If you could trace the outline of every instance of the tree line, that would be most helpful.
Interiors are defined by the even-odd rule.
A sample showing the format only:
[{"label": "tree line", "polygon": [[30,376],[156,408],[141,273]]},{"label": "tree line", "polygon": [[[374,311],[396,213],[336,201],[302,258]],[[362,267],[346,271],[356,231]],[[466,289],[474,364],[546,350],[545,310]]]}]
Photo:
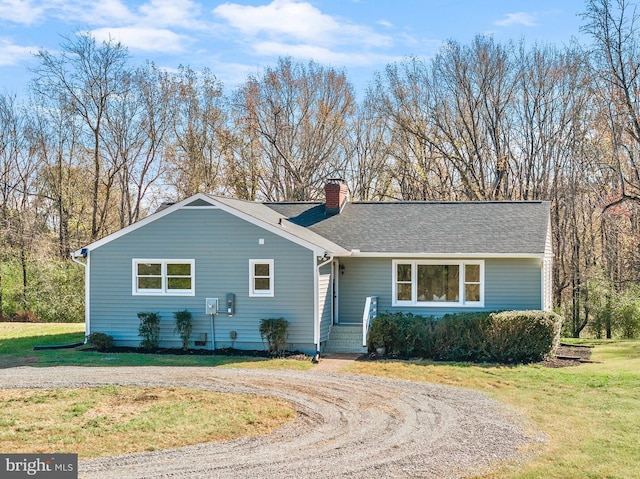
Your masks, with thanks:
[{"label": "tree line", "polygon": [[407,58],[377,73],[359,100],[346,72],[315,63],[282,58],[229,93],[210,70],[194,71],[186,65],[171,73],[150,63],[134,67],[125,46],[114,41],[98,42],[89,33],[67,38],[56,52],[39,51],[28,98],[0,94],[0,217],[1,229],[0,313],[6,317],[34,314],[49,320],[82,317],[81,273],[69,261],[70,251],[142,219],[163,202],[178,200],[200,191],[252,200],[301,201],[321,199],[326,178],[345,177],[353,200],[374,201],[408,200],[461,201],[550,200],[554,253],[554,303],[567,319],[568,333],[577,336],[586,328],[591,334],[635,336],[640,330],[639,274],[640,270],[640,44],[635,5],[623,0],[587,0],[582,29],[591,43],[562,46],[495,41],[491,36],[478,36],[468,44],[447,41],[433,59]]}]

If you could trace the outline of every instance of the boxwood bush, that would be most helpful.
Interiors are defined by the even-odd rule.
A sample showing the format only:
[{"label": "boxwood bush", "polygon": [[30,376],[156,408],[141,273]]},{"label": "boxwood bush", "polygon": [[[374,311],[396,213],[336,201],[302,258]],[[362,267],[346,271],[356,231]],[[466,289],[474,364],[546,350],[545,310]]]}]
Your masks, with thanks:
[{"label": "boxwood bush", "polygon": [[559,343],[562,323],[562,317],[552,312],[534,310],[532,311],[508,311],[491,314],[489,327],[485,333],[487,349],[487,361],[506,363],[524,363],[540,361],[554,352]]},{"label": "boxwood bush", "polygon": [[368,349],[372,352],[383,346],[387,354],[403,357],[417,357],[446,361],[514,363],[524,363],[538,361],[552,353],[558,343],[562,318],[554,313],[542,311],[509,311],[505,312],[479,312],[445,315],[439,319],[404,313],[383,313],[373,320],[369,330]]}]

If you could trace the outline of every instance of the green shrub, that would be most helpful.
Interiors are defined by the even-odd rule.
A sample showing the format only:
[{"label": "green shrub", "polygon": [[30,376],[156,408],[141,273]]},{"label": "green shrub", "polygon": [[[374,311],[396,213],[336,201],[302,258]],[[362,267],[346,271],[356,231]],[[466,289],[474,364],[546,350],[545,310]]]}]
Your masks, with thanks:
[{"label": "green shrub", "polygon": [[558,345],[562,323],[562,317],[552,312],[536,311],[508,311],[491,314],[489,325],[485,333],[485,337],[487,349],[487,360],[491,362],[510,363],[525,363],[539,361],[553,353]]},{"label": "green shrub", "polygon": [[396,346],[401,347],[403,341],[402,334],[403,322],[405,321],[403,313],[389,313],[388,312],[379,315],[372,320],[368,335],[367,342],[369,351],[374,351],[379,348],[384,348],[388,354],[397,353]]},{"label": "green shrub", "polygon": [[436,322],[434,334],[433,359],[448,361],[460,361],[481,362],[485,360],[486,356],[485,336],[484,331],[489,321],[489,312],[471,312],[471,313],[446,314]]},{"label": "green shrub", "polygon": [[261,320],[259,330],[263,343],[266,339],[268,347],[268,351],[272,353],[279,353],[285,350],[288,326],[288,322],[283,318],[266,318]]},{"label": "green shrub", "polygon": [[373,320],[369,332],[367,344],[370,353],[382,346],[388,354],[406,357],[420,357],[446,361],[479,362],[520,363],[538,361],[553,352],[559,341],[562,318],[555,313],[540,311],[512,311],[500,313],[476,312],[445,315],[439,319],[414,315],[410,313],[383,313]]},{"label": "green shrub", "polygon": [[617,300],[612,309],[612,321],[616,327],[618,334],[625,339],[631,339],[637,337],[640,332],[640,291],[636,288],[631,288],[627,291],[618,295]]},{"label": "green shrub", "polygon": [[142,338],[141,343],[141,347],[148,350],[153,350],[158,349],[160,333],[160,317],[158,313],[140,312],[138,316],[140,323],[138,330],[139,334]]},{"label": "green shrub", "polygon": [[113,337],[105,333],[101,332],[95,332],[90,334],[87,338],[87,343],[99,351],[103,351],[108,350],[114,347],[114,341]]},{"label": "green shrub", "polygon": [[188,350],[189,346],[189,341],[193,328],[192,318],[192,314],[187,310],[181,310],[183,311],[174,312],[174,316],[176,321],[176,325],[175,330],[179,335],[182,341],[182,346],[183,350]]},{"label": "green shrub", "polygon": [[26,265],[26,276],[27,284],[25,289],[22,267],[17,251],[0,252],[0,271],[2,295],[0,316],[11,321],[23,321],[24,316],[22,312],[27,311],[39,318],[43,322],[81,322],[85,321],[84,312],[84,268],[68,260],[62,261],[40,258],[28,257]]},{"label": "green shrub", "polygon": [[399,354],[408,357],[434,357],[434,352],[436,345],[435,327],[436,321],[433,317],[429,317],[406,315],[402,329],[403,342],[404,346],[400,348]]}]

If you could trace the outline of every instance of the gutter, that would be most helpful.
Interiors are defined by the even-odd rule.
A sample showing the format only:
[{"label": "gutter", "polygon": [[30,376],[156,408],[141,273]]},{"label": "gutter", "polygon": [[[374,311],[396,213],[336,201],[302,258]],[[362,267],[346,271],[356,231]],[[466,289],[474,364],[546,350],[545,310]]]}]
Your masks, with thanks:
[{"label": "gutter", "polygon": [[[88,333],[90,324],[88,315],[89,313],[89,271],[87,267],[87,263],[80,261],[76,255],[77,251],[69,254],[73,262],[79,264],[85,268],[85,333],[84,344],[87,344]],[[83,258],[88,258],[88,248],[83,248],[80,253]]]},{"label": "gutter", "polygon": [[423,253],[389,252],[362,252],[357,249],[350,250],[350,257],[395,258],[393,259],[408,258],[441,259],[529,259],[544,259],[546,253]]}]

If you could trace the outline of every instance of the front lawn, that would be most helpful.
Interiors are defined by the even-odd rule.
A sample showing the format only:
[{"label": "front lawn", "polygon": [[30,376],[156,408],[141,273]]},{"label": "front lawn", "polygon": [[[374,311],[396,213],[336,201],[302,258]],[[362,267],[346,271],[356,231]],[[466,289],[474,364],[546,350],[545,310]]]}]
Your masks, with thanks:
[{"label": "front lawn", "polygon": [[111,385],[91,388],[35,389],[0,389],[0,401],[3,405],[0,415],[0,449],[5,453],[48,453],[52,451],[78,454],[81,459],[165,449],[200,443],[231,440],[241,437],[250,437],[267,434],[296,417],[295,409],[281,399],[250,394],[231,394],[183,388],[126,387]]},{"label": "front lawn", "polygon": [[0,368],[13,367],[25,365],[42,367],[51,366],[207,366],[219,366],[268,369],[284,369],[307,370],[313,366],[312,362],[292,359],[268,359],[245,356],[200,355],[177,355],[130,353],[104,353],[88,350],[84,347],[70,349],[32,350],[35,345],[56,345],[69,344],[84,341],[84,323],[12,323],[0,322]]},{"label": "front lawn", "polygon": [[594,346],[592,360],[602,362],[563,368],[550,368],[539,365],[521,366],[482,365],[415,361],[357,361],[348,368],[348,372],[443,384],[478,390],[499,401],[514,407],[532,430],[541,432],[549,439],[536,448],[530,462],[507,466],[497,472],[479,476],[483,478],[528,479],[640,478],[637,459],[640,455],[640,341],[587,341]]}]

